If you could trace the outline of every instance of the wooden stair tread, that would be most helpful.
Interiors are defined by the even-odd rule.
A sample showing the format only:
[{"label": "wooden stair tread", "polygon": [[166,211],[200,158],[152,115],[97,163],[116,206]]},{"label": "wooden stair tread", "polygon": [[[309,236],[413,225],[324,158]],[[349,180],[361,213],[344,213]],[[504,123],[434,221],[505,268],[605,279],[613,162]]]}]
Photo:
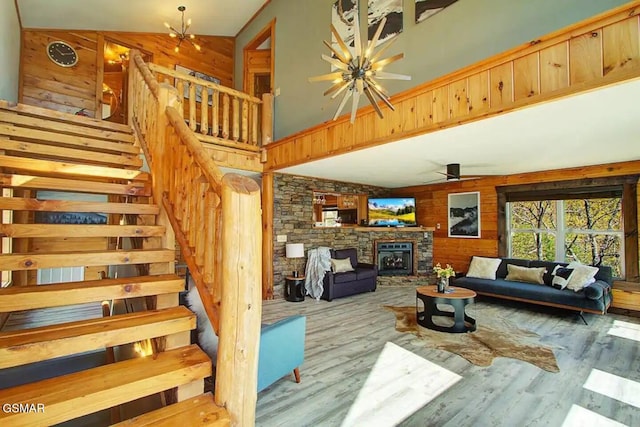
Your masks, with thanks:
[{"label": "wooden stair tread", "polygon": [[129,143],[122,143],[98,139],[82,136],[72,135],[44,130],[26,128],[0,122],[0,135],[6,136],[14,140],[29,140],[27,141],[57,146],[68,146],[71,148],[79,148],[95,152],[111,152],[116,153],[139,154],[141,149]]},{"label": "wooden stair tread", "polygon": [[18,113],[0,110],[0,122],[8,123],[25,127],[43,130],[51,130],[62,133],[73,135],[77,135],[99,139],[115,141],[132,144],[135,139],[130,129],[122,130],[98,129],[86,126],[68,122],[53,121],[47,118],[42,118],[35,116],[22,115]]},{"label": "wooden stair tread", "polygon": [[17,286],[0,289],[0,305],[3,311],[10,312],[93,302],[106,300],[128,298],[173,293],[184,290],[184,279],[172,274],[146,276],[88,281],[83,281],[34,286]]},{"label": "wooden stair tread", "polygon": [[40,327],[0,333],[0,369],[12,367],[78,353],[126,344],[146,339],[169,335],[194,329],[196,324],[195,315],[183,306],[160,310],[152,310]]},{"label": "wooden stair tread", "polygon": [[47,160],[43,160],[5,155],[0,155],[0,166],[8,169],[12,171],[25,171],[50,175],[100,178],[139,181],[149,181],[150,176],[149,173],[136,170],[107,167]]},{"label": "wooden stair tread", "polygon": [[0,109],[32,117],[43,117],[49,120],[61,121],[78,124],[84,126],[100,129],[106,129],[119,132],[130,133],[131,129],[128,125],[120,124],[93,118],[71,114],[50,109],[24,104],[21,103],[15,104],[0,99]]},{"label": "wooden stair tread", "polygon": [[207,355],[195,345],[193,345],[157,354],[157,358],[150,357],[136,358],[71,374],[6,389],[0,390],[0,402],[13,403],[42,403],[45,408],[45,412],[21,413],[0,412],[0,424],[16,426],[51,425],[115,406],[177,386],[210,376],[212,371],[211,362]]},{"label": "wooden stair tread", "polygon": [[5,210],[32,211],[57,212],[77,212],[129,214],[150,215],[157,215],[159,212],[159,205],[128,203],[86,202],[82,201],[50,200],[41,200],[30,198],[16,198],[4,197],[0,199],[0,209]]},{"label": "wooden stair tread", "polygon": [[24,253],[0,254],[0,270],[33,270],[47,268],[84,266],[119,265],[170,262],[175,260],[175,251],[171,249],[153,249],[145,250],[134,249],[130,250],[67,251],[52,253]]},{"label": "wooden stair tread", "polygon": [[0,138],[0,148],[9,152],[18,153],[23,156],[31,158],[36,157],[46,157],[56,159],[70,159],[73,161],[79,161],[88,164],[108,165],[112,167],[131,167],[140,168],[143,164],[138,154],[126,153],[98,153],[80,148],[69,148],[60,146],[41,144],[30,142]]},{"label": "wooden stair tread", "polygon": [[206,426],[225,427],[230,425],[230,417],[226,409],[215,404],[213,395],[209,392],[162,408],[119,423],[114,425],[114,427],[136,426],[141,427],[147,426],[152,427],[173,427],[177,425],[189,426]]},{"label": "wooden stair tread", "polygon": [[68,191],[84,193],[125,195],[140,196],[151,196],[151,190],[142,183],[135,182],[126,184],[117,184],[73,179],[53,178],[12,174],[0,174],[0,185],[5,187],[29,189],[51,190]]},{"label": "wooden stair tread", "polygon": [[50,237],[67,237],[71,238],[88,237],[146,237],[161,236],[165,234],[166,226],[150,225],[146,226],[142,225],[71,224],[0,224],[0,237],[25,238]]}]

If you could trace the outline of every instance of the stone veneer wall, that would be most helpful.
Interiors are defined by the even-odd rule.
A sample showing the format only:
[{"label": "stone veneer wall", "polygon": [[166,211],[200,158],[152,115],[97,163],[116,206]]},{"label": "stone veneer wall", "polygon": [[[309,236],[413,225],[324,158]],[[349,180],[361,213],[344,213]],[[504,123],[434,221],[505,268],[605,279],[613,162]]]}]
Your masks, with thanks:
[{"label": "stone veneer wall", "polygon": [[[274,286],[281,287],[284,283],[284,279],[294,268],[303,269],[303,261],[285,259],[285,243],[277,242],[277,235],[287,235],[287,243],[304,243],[305,253],[310,249],[325,246],[339,249],[353,247],[358,247],[358,261],[372,263],[374,256],[373,252],[374,240],[413,240],[417,241],[418,263],[416,270],[417,275],[412,277],[402,276],[378,277],[378,285],[401,285],[425,280],[425,276],[432,272],[432,260],[433,232],[385,229],[357,230],[350,227],[314,228],[312,195],[313,191],[362,194],[366,194],[370,197],[377,197],[393,195],[393,190],[379,187],[311,178],[285,174],[274,174],[274,241]],[[282,289],[274,289],[274,295],[282,295]]]}]

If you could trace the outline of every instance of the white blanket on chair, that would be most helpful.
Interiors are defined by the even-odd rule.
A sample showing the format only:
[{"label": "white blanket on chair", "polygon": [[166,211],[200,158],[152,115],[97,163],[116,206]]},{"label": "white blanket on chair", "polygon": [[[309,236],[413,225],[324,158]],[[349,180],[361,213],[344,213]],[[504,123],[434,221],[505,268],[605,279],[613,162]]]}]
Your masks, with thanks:
[{"label": "white blanket on chair", "polygon": [[331,266],[331,262],[330,247],[318,247],[317,249],[309,249],[305,275],[306,275],[305,284],[306,293],[317,300],[319,300],[323,292],[323,281],[326,271],[330,270]]}]

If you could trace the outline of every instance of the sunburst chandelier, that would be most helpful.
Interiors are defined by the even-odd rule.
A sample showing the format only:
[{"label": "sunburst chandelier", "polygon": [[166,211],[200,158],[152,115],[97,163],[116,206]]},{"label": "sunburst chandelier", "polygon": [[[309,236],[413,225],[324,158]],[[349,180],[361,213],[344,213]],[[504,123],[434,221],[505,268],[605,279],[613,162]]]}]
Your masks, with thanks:
[{"label": "sunburst chandelier", "polygon": [[178,39],[178,43],[174,49],[174,52],[178,53],[181,45],[184,40],[188,40],[195,48],[199,52],[201,49],[200,45],[194,41],[195,35],[191,34],[187,34],[187,30],[188,30],[191,24],[191,19],[188,19],[186,25],[185,24],[184,16],[185,6],[179,6],[178,9],[182,14],[181,25],[181,30],[179,31],[177,30],[167,22],[164,22],[164,26],[171,31],[169,34],[170,37]]},{"label": "sunburst chandelier", "polygon": [[354,123],[360,97],[363,93],[376,111],[380,118],[384,118],[382,112],[376,101],[376,97],[383,101],[390,109],[394,110],[388,92],[375,79],[411,80],[411,76],[381,71],[385,66],[403,58],[404,54],[402,53],[383,59],[379,59],[382,55],[395,41],[397,37],[393,38],[385,44],[375,53],[374,50],[386,22],[386,17],[381,20],[372,40],[367,43],[361,43],[358,18],[354,19],[354,50],[353,54],[332,24],[331,30],[337,40],[338,48],[325,40],[323,41],[336,58],[323,54],[322,59],[334,66],[338,71],[309,78],[309,82],[330,81],[334,83],[323,95],[330,95],[333,100],[345,91],[344,95],[333,118],[334,121],[338,117],[350,98],[352,98],[352,105],[350,123]]}]

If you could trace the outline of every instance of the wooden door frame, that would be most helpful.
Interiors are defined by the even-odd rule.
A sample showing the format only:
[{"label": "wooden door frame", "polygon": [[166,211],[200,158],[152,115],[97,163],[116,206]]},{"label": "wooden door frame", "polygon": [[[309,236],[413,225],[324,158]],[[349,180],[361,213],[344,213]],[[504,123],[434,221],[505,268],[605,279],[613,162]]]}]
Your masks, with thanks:
[{"label": "wooden door frame", "polygon": [[269,39],[271,40],[270,47],[270,67],[269,71],[270,75],[270,86],[273,90],[274,84],[275,42],[275,33],[276,17],[261,30],[243,48],[243,91],[247,92],[249,88],[250,84],[249,84],[251,76],[248,69],[248,59],[249,51],[256,50],[265,40]]}]

